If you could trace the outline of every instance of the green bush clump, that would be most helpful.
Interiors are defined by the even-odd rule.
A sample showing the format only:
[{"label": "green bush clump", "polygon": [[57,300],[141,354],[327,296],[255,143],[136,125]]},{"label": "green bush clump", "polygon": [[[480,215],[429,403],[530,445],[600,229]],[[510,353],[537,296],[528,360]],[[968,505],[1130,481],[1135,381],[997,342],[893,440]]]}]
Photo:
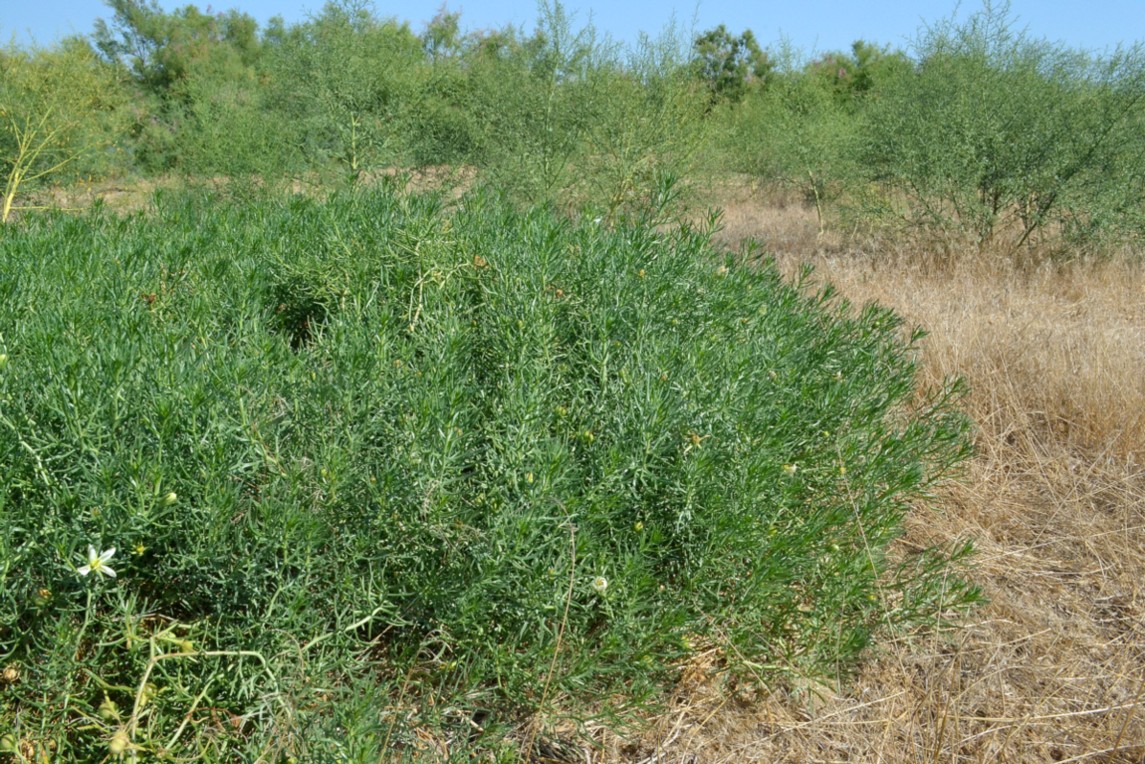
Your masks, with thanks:
[{"label": "green bush clump", "polygon": [[[744,265],[714,252],[707,232],[575,222],[544,208],[519,213],[490,196],[472,196],[448,210],[438,198],[359,191],[321,201],[299,198],[227,203],[207,198],[160,197],[153,215],[34,218],[3,233],[0,290],[0,661],[17,673],[0,688],[0,719],[25,751],[53,745],[62,759],[119,753],[224,759],[228,756],[392,756],[428,717],[465,735],[515,722],[522,713],[607,706],[601,698],[650,698],[694,650],[716,645],[733,669],[778,680],[782,672],[835,675],[880,631],[916,628],[973,599],[974,592],[949,578],[949,556],[887,557],[905,511],[967,454],[966,419],[955,409],[958,385],[926,393],[916,389],[913,335],[887,309],[851,307],[782,280],[772,264]],[[117,575],[83,572],[91,545]]]},{"label": "green bush clump", "polygon": [[1036,244],[1056,256],[1101,255],[1140,239],[1142,215],[1142,119],[1145,114],[1145,48],[1138,44],[1099,54],[1032,37],[1017,24],[1007,3],[987,4],[960,24],[950,19],[922,30],[914,45],[915,66],[891,77],[864,110],[855,160],[872,186],[864,191],[867,214],[950,251],[958,243],[1010,256],[1026,256]]}]

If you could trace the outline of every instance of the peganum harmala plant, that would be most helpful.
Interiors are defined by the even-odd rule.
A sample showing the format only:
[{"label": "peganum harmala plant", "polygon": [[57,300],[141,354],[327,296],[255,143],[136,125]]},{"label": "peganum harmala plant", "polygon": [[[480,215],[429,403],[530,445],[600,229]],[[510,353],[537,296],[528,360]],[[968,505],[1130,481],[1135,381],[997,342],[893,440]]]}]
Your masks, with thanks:
[{"label": "peganum harmala plant", "polygon": [[698,649],[717,648],[731,670],[777,683],[790,675],[836,675],[881,635],[942,619],[976,594],[950,575],[950,556],[937,551],[906,559],[887,556],[905,513],[967,454],[966,420],[956,409],[959,385],[921,392],[915,379],[914,334],[877,305],[855,310],[822,291],[785,283],[769,262],[746,265],[713,250],[707,230],[610,227],[474,195],[447,209],[438,198],[358,191],[327,199],[268,198],[240,205],[212,198],[160,196],[153,215],[37,216],[8,231],[0,257],[0,323],[5,364],[0,370],[0,661],[16,677],[0,685],[0,720],[15,750],[78,759],[176,756],[201,761],[401,757],[431,728],[463,749],[512,750],[505,736],[525,715],[596,714],[616,722],[672,682],[673,669]]}]

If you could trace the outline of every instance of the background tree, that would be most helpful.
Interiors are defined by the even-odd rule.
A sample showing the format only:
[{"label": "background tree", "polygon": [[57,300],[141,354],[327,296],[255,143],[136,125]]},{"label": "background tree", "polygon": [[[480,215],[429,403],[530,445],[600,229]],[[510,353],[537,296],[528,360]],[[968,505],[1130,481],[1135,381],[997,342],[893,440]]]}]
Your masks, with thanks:
[{"label": "background tree", "polygon": [[[243,172],[250,154],[243,136],[260,121],[252,114],[260,100],[258,68],[262,51],[256,20],[235,10],[216,14],[205,13],[192,4],[167,14],[152,0],[107,0],[114,12],[112,21],[98,20],[92,40],[105,59],[128,73],[139,89],[134,131],[138,160],[149,170],[182,169],[189,172]],[[225,158],[229,154],[242,160],[233,168]]]},{"label": "background tree", "polygon": [[[718,152],[730,160],[725,169],[748,173],[763,181],[794,189],[815,208],[821,233],[827,229],[827,203],[841,195],[853,176],[853,149],[857,137],[856,122],[845,99],[840,98],[833,79],[824,79],[816,65],[800,67],[793,63],[773,74],[767,88],[746,98],[743,103],[716,115],[723,123]],[[795,57],[789,53],[785,60],[793,62]]]},{"label": "background tree", "polygon": [[704,116],[707,105],[702,88],[691,75],[686,45],[671,27],[656,38],[643,37],[625,59],[618,55],[604,56],[594,75],[599,80],[597,105],[585,132],[585,156],[577,163],[588,186],[588,197],[602,205],[609,220],[622,216],[659,217],[677,211],[698,170],[697,158],[708,131]]},{"label": "background tree", "polygon": [[735,38],[722,23],[718,27],[698,35],[693,44],[693,66],[698,77],[707,84],[713,103],[720,101],[737,102],[741,100],[752,83],[763,83],[774,66],[760,46],[749,28]]},{"label": "background tree", "polygon": [[460,26],[460,12],[449,12],[443,4],[434,17],[426,26],[421,39],[427,54],[434,63],[443,57],[456,56],[461,52],[463,45],[463,37]]},{"label": "background tree", "polygon": [[599,106],[601,80],[597,76],[603,50],[591,25],[576,30],[569,15],[559,3],[542,3],[537,30],[528,38],[509,28],[476,39],[470,64],[474,116],[481,128],[484,160],[489,181],[521,201],[553,201],[579,181],[577,160],[584,145],[585,135]]},{"label": "background tree", "polygon": [[171,13],[163,12],[155,0],[106,0],[114,12],[113,21],[97,20],[93,40],[98,50],[108,59],[127,67],[146,89],[159,96],[183,95],[180,86],[198,70],[214,69],[220,77],[239,75],[256,64],[260,51],[256,20],[248,15],[235,10],[217,14],[204,13],[192,4]]},{"label": "background tree", "polygon": [[21,49],[11,46],[0,50],[0,169],[4,184],[0,210],[0,221],[7,222],[13,211],[30,207],[17,204],[17,199],[50,178],[90,173],[104,168],[106,158],[100,156],[101,151],[110,147],[120,134],[125,99],[114,72],[101,63],[90,46],[80,38],[69,38],[56,47],[48,49]]},{"label": "background tree", "polygon": [[1100,57],[1016,33],[1007,7],[988,7],[961,24],[947,22],[928,29],[916,44],[917,65],[903,76],[894,78],[865,111],[865,140],[860,163],[869,179],[886,192],[879,199],[885,219],[899,219],[915,229],[936,232],[943,241],[967,239],[981,249],[997,246],[1014,253],[1044,230],[1074,234],[1074,244],[1127,233],[1135,218],[1122,213],[1145,205],[1145,188],[1140,184],[1141,123],[1145,100],[1145,50],[1138,46]]},{"label": "background tree", "polygon": [[296,128],[303,153],[315,167],[335,165],[349,181],[358,182],[369,172],[401,155],[401,122],[417,90],[417,78],[425,72],[422,42],[404,23],[376,18],[367,2],[329,2],[318,16],[305,23],[288,29],[280,42],[269,50],[268,72],[273,84],[276,107]]},{"label": "background tree", "polygon": [[480,131],[473,108],[475,102],[470,62],[478,36],[464,34],[461,29],[460,13],[448,12],[443,6],[427,24],[420,37],[426,59],[411,74],[412,89],[408,97],[416,107],[404,108],[401,134],[405,159],[416,166],[439,165],[470,165],[480,160]]},{"label": "background tree", "polygon": [[841,102],[850,106],[856,105],[859,99],[885,85],[895,77],[903,75],[914,67],[903,51],[894,50],[887,46],[879,46],[860,39],[853,42],[850,51],[829,53],[806,65],[807,74],[818,79],[821,87],[831,91]]}]

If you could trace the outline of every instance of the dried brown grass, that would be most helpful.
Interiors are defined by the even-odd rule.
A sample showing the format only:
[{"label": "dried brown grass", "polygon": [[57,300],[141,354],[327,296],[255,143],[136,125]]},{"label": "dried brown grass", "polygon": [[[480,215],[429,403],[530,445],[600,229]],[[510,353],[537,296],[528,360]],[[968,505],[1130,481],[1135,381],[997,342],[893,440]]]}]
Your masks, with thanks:
[{"label": "dried brown grass", "polygon": [[[290,193],[320,195],[328,192],[334,187],[317,175],[275,180],[270,184],[257,177],[247,177],[238,182],[226,176],[192,178],[170,175],[153,178],[125,178],[80,182],[47,188],[32,196],[29,201],[33,209],[52,209],[64,211],[85,211],[98,201],[106,210],[124,214],[153,209],[156,191],[185,189],[192,186],[223,194],[274,185]],[[475,185],[477,178],[476,167],[438,165],[418,168],[387,168],[367,174],[359,181],[363,187],[372,187],[387,182],[402,190],[413,193],[440,192],[454,202]]]},{"label": "dried brown grass", "polygon": [[955,630],[884,643],[852,682],[809,703],[786,692],[745,692],[721,682],[718,671],[696,668],[682,681],[674,707],[636,744],[608,740],[592,761],[668,762],[1145,762],[1145,277],[1142,267],[1125,260],[1098,264],[1015,266],[977,256],[939,262],[909,251],[885,256],[844,246],[844,236],[821,233],[815,212],[794,200],[739,185],[724,188],[724,242],[734,247],[747,237],[760,241],[789,273],[806,261],[856,305],[876,299],[930,332],[922,347],[925,380],[963,375],[972,389],[964,405],[977,424],[976,451],[964,480],[946,488],[936,504],[911,516],[902,545],[921,547],[972,537],[978,549],[971,575],[990,600]]}]

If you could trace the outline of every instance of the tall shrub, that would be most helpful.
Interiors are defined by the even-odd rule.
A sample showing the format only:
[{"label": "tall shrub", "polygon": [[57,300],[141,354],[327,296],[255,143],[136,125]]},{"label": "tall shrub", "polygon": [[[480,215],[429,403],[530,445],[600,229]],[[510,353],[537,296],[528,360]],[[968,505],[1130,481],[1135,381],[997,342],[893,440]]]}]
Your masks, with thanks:
[{"label": "tall shrub", "polygon": [[815,67],[795,67],[792,54],[778,58],[790,62],[770,78],[765,88],[751,94],[741,104],[731,104],[713,113],[713,118],[727,126],[720,141],[721,165],[797,190],[817,211],[821,230],[826,227],[826,204],[850,184],[854,176],[853,164],[856,126],[852,104],[838,95],[832,81],[823,79]]},{"label": "tall shrub", "polygon": [[950,21],[927,28],[915,45],[916,68],[893,80],[879,97],[870,101],[864,124],[865,144],[860,161],[870,180],[882,189],[883,217],[947,240],[962,240],[981,248],[1013,253],[1041,238],[1066,234],[1083,247],[1099,244],[1104,238],[1138,234],[1140,217],[1122,214],[1145,204],[1145,187],[1139,182],[1142,138],[1139,128],[1145,106],[1145,49],[1137,46],[1102,55],[1076,51],[1016,31],[1007,5],[989,5],[960,25]]},{"label": "tall shrub", "polygon": [[533,202],[556,202],[563,192],[576,184],[580,170],[578,160],[583,158],[584,136],[599,105],[601,44],[591,26],[575,29],[565,8],[558,3],[540,5],[541,17],[534,34],[524,37],[511,28],[479,39],[473,50],[471,83],[474,90],[474,110],[483,129],[483,161],[489,181],[518,200]]},{"label": "tall shrub", "polygon": [[52,181],[97,173],[108,169],[109,162],[104,154],[122,137],[124,109],[127,94],[109,68],[99,61],[90,47],[81,40],[72,38],[50,49],[19,49],[12,45],[0,50],[0,178],[3,182],[0,204],[0,223],[8,221],[14,211],[34,205],[19,201],[30,192]]},{"label": "tall shrub", "polygon": [[277,146],[289,145],[289,123],[275,124],[260,112],[262,80],[257,73],[263,50],[255,19],[236,10],[215,14],[190,4],[168,13],[152,0],[108,0],[113,15],[111,20],[98,19],[92,40],[104,59],[134,85],[132,141],[135,163],[150,172],[176,170],[195,175],[246,175],[256,171],[265,174],[277,163],[266,147],[277,139]]},{"label": "tall shrub", "polygon": [[310,167],[320,170],[333,169],[349,182],[357,183],[375,171],[401,162],[404,110],[413,108],[412,99],[424,57],[422,44],[405,23],[376,18],[367,2],[328,2],[319,15],[305,23],[288,28],[268,50],[267,65],[278,117],[288,122]]}]

